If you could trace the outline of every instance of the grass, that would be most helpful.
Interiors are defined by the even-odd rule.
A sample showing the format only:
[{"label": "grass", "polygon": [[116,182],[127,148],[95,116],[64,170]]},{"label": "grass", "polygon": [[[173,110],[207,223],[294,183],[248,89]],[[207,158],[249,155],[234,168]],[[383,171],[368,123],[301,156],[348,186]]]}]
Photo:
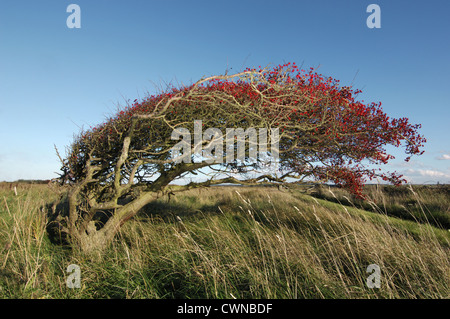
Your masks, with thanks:
[{"label": "grass", "polygon": [[[88,257],[77,252],[51,243],[45,231],[46,219],[45,205],[57,200],[58,195],[44,185],[19,184],[16,196],[8,184],[0,185],[0,298],[450,298],[450,233],[444,222],[448,217],[449,197],[440,190],[416,187],[403,189],[397,193],[389,189],[369,189],[370,201],[358,202],[341,190],[323,187],[320,191],[314,190],[313,196],[299,186],[284,192],[274,188],[216,187],[179,193],[169,201],[166,197],[150,204],[132,220],[126,223],[111,246],[102,256]],[[72,263],[81,268],[81,289],[70,289],[66,287],[67,268]],[[381,270],[381,288],[367,288],[367,267],[371,264],[378,264]],[[402,206],[415,217],[399,214],[394,205]],[[414,206],[407,204],[415,199]]]},{"label": "grass", "polygon": [[368,185],[365,190],[368,196],[368,200],[360,200],[356,199],[350,194],[342,189],[331,189],[324,186],[316,187],[311,193],[312,196],[343,204],[349,206],[355,206],[370,211],[374,210],[388,215],[421,223],[429,224],[446,229],[450,229],[450,207],[449,203],[450,193],[450,185],[410,185],[406,187],[398,187],[387,185]]}]

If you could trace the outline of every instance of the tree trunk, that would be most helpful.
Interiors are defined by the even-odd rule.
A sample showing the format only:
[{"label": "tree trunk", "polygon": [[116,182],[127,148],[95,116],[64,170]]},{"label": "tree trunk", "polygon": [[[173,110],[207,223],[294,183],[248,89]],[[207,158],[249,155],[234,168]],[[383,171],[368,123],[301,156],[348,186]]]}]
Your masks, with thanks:
[{"label": "tree trunk", "polygon": [[[73,221],[69,221],[69,235],[71,239],[71,244],[75,247],[79,248],[82,252],[87,254],[100,253],[106,249],[111,243],[121,226],[147,204],[155,200],[161,196],[163,192],[145,192],[136,199],[125,205],[119,208],[115,209],[114,213],[107,221],[102,228],[96,230],[95,221],[91,221],[84,226],[76,225]],[[72,218],[75,214],[71,214]]]}]

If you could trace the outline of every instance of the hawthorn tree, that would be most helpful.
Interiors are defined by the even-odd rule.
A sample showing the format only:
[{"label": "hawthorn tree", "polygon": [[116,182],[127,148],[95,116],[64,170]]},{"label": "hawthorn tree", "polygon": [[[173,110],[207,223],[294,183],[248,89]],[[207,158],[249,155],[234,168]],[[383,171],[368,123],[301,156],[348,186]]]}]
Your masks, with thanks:
[{"label": "hawthorn tree", "polygon": [[[397,185],[403,182],[401,175],[368,168],[370,164],[385,164],[394,157],[386,152],[386,145],[405,146],[406,160],[415,154],[422,154],[421,148],[425,140],[417,131],[421,125],[411,125],[407,118],[391,119],[381,110],[381,103],[366,104],[356,100],[359,90],[340,85],[338,80],[320,75],[312,68],[307,71],[299,69],[295,64],[288,63],[271,68],[253,68],[234,75],[222,75],[205,78],[189,86],[173,87],[158,95],[152,95],[125,107],[101,124],[79,133],[67,151],[67,155],[63,160],[59,182],[68,187],[68,210],[59,215],[54,228],[67,236],[72,244],[87,252],[105,248],[111,241],[122,225],[147,204],[168,193],[181,191],[194,187],[202,187],[223,183],[255,184],[262,183],[285,183],[288,178],[295,180],[312,179],[323,182],[332,182],[348,189],[356,195],[363,197],[362,186],[368,179],[379,178]],[[181,157],[174,155],[174,147],[181,141],[174,138],[174,131],[190,140],[195,129],[195,120],[201,120],[202,128],[212,128],[224,132],[228,128],[277,130],[278,136],[269,135],[266,143],[277,142],[277,154],[267,147],[268,158],[276,158],[277,170],[250,176],[246,173],[260,170],[267,163],[261,155],[251,157],[252,143],[245,143],[245,158],[226,157],[238,151],[237,146],[227,147],[218,152],[215,148],[215,161],[196,158],[199,148],[206,148],[219,140],[218,135],[205,134],[193,143],[186,143],[185,154]],[[212,174],[205,180],[172,188],[170,183],[191,173],[196,174],[200,172]],[[238,137],[226,135],[228,140]]]}]

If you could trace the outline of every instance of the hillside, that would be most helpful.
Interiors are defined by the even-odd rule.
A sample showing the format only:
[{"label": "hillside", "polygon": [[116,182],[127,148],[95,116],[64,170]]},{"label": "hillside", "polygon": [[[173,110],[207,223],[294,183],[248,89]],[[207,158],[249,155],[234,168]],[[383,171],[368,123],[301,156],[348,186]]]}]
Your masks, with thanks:
[{"label": "hillside", "polygon": [[[447,186],[402,188],[368,187],[370,201],[358,202],[339,189],[325,187],[309,189],[299,186],[281,191],[275,188],[254,187],[250,188],[224,187],[191,190],[150,204],[132,220],[125,224],[119,236],[104,255],[88,258],[77,252],[51,243],[46,233],[46,206],[59,196],[45,185],[31,184],[17,184],[17,197],[8,184],[2,184],[0,191],[0,298],[450,298],[450,256],[449,207],[450,199]],[[79,265],[81,272],[81,288],[70,289],[66,287],[67,267],[72,264]],[[377,264],[381,269],[380,288],[369,288],[367,266]]]}]

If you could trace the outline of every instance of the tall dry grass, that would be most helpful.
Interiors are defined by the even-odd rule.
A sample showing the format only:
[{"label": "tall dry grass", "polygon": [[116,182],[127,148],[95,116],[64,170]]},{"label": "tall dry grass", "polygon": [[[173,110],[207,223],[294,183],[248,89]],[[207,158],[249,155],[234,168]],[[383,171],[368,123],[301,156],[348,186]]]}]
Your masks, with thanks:
[{"label": "tall dry grass", "polygon": [[[125,224],[116,240],[102,256],[89,257],[50,243],[45,232],[46,215],[42,207],[58,197],[49,190],[41,186],[19,191],[17,197],[7,189],[0,189],[2,203],[0,210],[0,296],[4,298],[16,297],[33,298],[306,298],[450,298],[449,232],[427,224],[394,218],[380,211],[369,211],[312,197],[295,190],[283,192],[272,188],[244,188],[222,187],[189,191],[172,197],[169,203],[167,197],[149,205],[134,219]],[[81,267],[81,289],[70,289],[66,287],[67,267],[70,263]],[[366,271],[369,264],[378,264],[381,270],[381,288],[368,288],[366,281],[369,275]]]}]

